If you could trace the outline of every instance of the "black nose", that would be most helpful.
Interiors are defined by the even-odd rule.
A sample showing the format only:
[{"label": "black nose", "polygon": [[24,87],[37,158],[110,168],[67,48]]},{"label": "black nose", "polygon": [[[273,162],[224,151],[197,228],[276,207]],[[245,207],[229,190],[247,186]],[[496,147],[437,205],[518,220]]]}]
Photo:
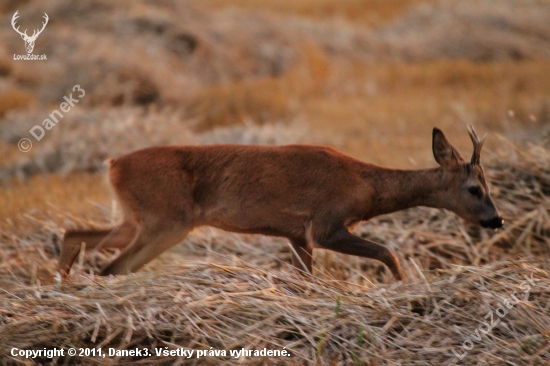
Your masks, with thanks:
[{"label": "black nose", "polygon": [[481,220],[480,223],[482,227],[487,228],[495,228],[493,229],[501,228],[503,225],[504,220],[500,217],[495,217],[489,220]]}]

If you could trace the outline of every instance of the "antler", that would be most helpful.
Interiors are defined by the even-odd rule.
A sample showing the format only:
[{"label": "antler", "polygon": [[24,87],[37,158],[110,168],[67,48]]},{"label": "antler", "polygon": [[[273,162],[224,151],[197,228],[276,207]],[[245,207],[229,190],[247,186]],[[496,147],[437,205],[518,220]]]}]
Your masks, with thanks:
[{"label": "antler", "polygon": [[18,25],[16,29],[16,20],[19,16],[18,15],[18,11],[15,11],[17,12],[13,15],[11,23],[12,26],[15,31],[22,36],[28,37],[28,35],[26,33],[27,30],[26,29],[24,33],[20,31],[19,32],[19,27]]},{"label": "antler", "polygon": [[47,14],[45,12],[44,19],[45,17],[45,22],[43,22],[43,26],[41,30],[39,31],[35,30],[30,38],[32,39],[36,39],[40,33],[44,30],[48,22],[49,18]]},{"label": "antler", "polygon": [[472,141],[474,149],[472,154],[471,163],[472,165],[476,165],[480,164],[480,155],[482,147],[486,138],[487,134],[485,134],[483,138],[480,140],[477,135],[474,129],[473,125],[470,124],[468,127],[468,132]]},{"label": "antler", "polygon": [[11,23],[14,30],[26,39],[33,40],[37,38],[38,36],[44,29],[48,23],[49,19],[48,14],[47,16],[46,12],[43,18],[45,18],[45,22],[42,23],[43,25],[42,29],[38,31],[39,30],[34,30],[33,35],[29,37],[26,32],[27,32],[27,28],[24,32],[19,31],[19,26],[16,27],[16,21],[19,16],[18,15],[18,11],[15,11],[17,12],[13,15]]}]

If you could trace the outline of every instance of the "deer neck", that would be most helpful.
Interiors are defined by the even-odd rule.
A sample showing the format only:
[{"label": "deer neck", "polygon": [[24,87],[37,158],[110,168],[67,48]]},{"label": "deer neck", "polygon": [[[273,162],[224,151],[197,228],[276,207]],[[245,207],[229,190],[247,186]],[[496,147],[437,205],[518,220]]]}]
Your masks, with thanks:
[{"label": "deer neck", "polygon": [[[417,170],[403,170],[379,168],[374,172],[370,171],[366,177],[367,184],[371,188],[367,191],[374,192],[374,196],[371,197],[367,211],[368,218],[381,214],[385,214],[417,206],[423,206],[441,208],[445,207],[445,193],[449,184],[445,184],[444,171],[440,168]],[[376,177],[373,180],[373,173]]]}]

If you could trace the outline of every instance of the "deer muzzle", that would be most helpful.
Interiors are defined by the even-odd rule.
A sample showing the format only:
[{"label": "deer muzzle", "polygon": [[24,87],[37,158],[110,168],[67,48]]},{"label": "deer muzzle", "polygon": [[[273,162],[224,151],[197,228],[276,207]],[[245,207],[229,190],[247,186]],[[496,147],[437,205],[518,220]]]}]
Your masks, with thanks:
[{"label": "deer muzzle", "polygon": [[489,220],[481,220],[480,223],[482,227],[487,228],[491,228],[495,229],[500,228],[503,226],[504,220],[500,217],[497,216]]}]

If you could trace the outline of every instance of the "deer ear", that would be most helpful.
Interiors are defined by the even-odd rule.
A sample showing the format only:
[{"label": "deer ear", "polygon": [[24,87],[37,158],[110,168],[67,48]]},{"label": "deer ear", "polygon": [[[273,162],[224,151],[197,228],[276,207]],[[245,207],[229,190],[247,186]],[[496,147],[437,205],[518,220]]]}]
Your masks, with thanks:
[{"label": "deer ear", "polygon": [[447,140],[444,135],[442,131],[435,127],[433,130],[432,144],[432,148],[434,157],[438,164],[442,166],[444,169],[451,170],[458,168],[464,160],[460,154]]}]

